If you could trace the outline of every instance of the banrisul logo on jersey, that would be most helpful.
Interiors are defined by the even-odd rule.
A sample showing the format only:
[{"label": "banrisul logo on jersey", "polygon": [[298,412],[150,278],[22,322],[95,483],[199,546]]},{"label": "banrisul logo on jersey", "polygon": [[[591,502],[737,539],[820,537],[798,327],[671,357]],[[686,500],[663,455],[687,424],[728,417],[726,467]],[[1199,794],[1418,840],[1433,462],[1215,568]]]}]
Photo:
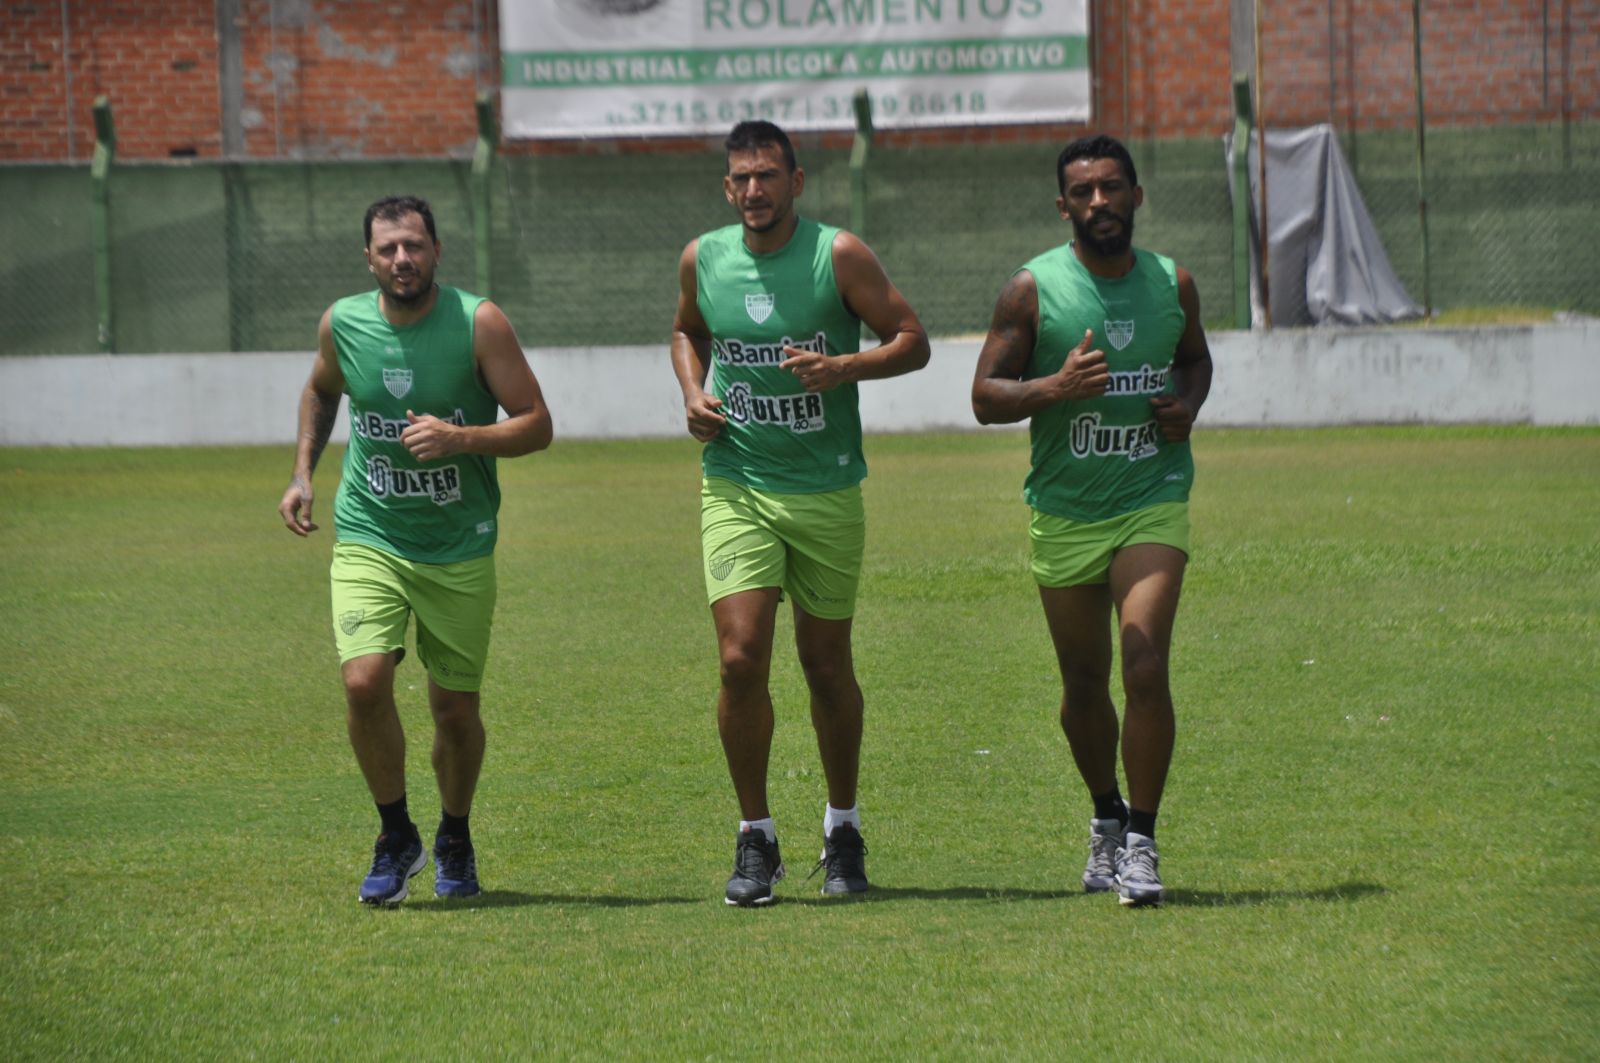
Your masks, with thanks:
[{"label": "banrisul logo on jersey", "polygon": [[741,424],[782,425],[799,434],[820,431],[825,427],[824,409],[822,395],[809,393],[780,396],[764,396],[753,393],[748,383],[742,381],[731,384],[724,397],[724,412],[734,421]]},{"label": "banrisul logo on jersey", "polygon": [[812,337],[798,340],[786,335],[771,343],[752,342],[736,338],[713,339],[713,356],[718,363],[730,366],[778,366],[789,356],[783,348],[788,347],[819,354],[827,355],[827,338],[825,333],[819,330]]},{"label": "banrisul logo on jersey", "polygon": [[745,307],[748,315],[757,324],[763,324],[771,315],[775,306],[775,296],[770,293],[746,293],[745,298]]},{"label": "banrisul logo on jersey", "polygon": [[385,387],[394,398],[399,399],[408,394],[412,387],[413,381],[413,370],[406,368],[385,368],[382,372],[383,380]]},{"label": "banrisul logo on jersey", "polygon": [[[351,427],[356,434],[371,440],[394,443],[399,441],[409,422],[403,419],[385,418],[375,411],[351,409]],[[458,407],[449,417],[441,419],[458,427],[466,424],[464,411]]]}]

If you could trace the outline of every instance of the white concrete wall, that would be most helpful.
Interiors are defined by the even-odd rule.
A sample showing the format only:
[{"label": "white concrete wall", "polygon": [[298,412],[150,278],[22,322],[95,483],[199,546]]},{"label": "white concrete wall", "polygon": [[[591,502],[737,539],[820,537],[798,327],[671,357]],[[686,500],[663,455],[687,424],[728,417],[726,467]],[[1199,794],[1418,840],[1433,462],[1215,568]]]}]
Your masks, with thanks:
[{"label": "white concrete wall", "polygon": [[[1285,330],[1269,333],[1224,332],[1210,338],[1217,373],[1201,423],[1216,426],[1292,426],[1362,423],[1486,423],[1554,425],[1600,425],[1600,320],[1566,324],[1470,329]],[[310,353],[22,356],[0,357],[0,445],[121,445],[292,444],[298,396],[310,368]],[[528,354],[550,402],[559,438],[671,437],[684,431],[678,392],[664,345],[647,347],[535,349]],[[935,341],[931,366],[911,376],[861,386],[863,422],[870,432],[975,427],[967,400],[979,341]],[[342,418],[334,438],[342,441],[348,428]]]}]

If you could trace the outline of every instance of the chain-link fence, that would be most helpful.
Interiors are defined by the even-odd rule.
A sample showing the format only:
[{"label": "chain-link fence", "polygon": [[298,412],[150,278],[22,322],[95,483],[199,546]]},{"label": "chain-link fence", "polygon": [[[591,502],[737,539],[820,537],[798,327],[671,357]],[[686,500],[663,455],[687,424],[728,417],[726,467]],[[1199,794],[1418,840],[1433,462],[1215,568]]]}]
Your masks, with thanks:
[{"label": "chain-link fence", "polygon": [[[370,200],[395,191],[415,192],[432,201],[444,249],[439,280],[471,289],[476,286],[470,167],[457,161],[117,165],[111,176],[109,305],[114,349],[121,352],[310,350],[321,310],[336,297],[371,285],[361,254],[361,215]],[[666,343],[675,299],[677,257],[688,238],[734,219],[720,192],[721,155],[679,154],[502,157],[492,171],[492,297],[503,306],[529,347]],[[1600,293],[1591,279],[1600,271],[1600,125],[1429,132],[1430,296],[1436,310],[1600,311]],[[934,336],[982,333],[1005,278],[1028,258],[1069,236],[1055,212],[1054,146],[876,148],[869,165],[865,236]],[[0,167],[0,196],[29,206],[0,215],[0,353],[72,353],[99,350],[90,178],[86,167]],[[1132,143],[1145,195],[1136,241],[1173,257],[1196,276],[1208,328],[1231,327],[1233,231],[1222,145],[1209,139]],[[1402,131],[1345,136],[1345,149],[1392,264],[1420,303],[1423,266],[1414,136]],[[801,142],[798,147],[809,178],[800,209],[822,220],[847,226],[850,217],[848,153]]]}]

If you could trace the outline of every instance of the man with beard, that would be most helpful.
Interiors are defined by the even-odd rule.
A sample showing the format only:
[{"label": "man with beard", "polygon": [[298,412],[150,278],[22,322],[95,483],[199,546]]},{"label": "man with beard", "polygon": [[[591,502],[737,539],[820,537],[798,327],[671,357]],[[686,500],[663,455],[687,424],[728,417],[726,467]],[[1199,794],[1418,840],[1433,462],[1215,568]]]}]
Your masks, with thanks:
[{"label": "man with beard", "polygon": [[[1154,827],[1174,744],[1174,715],[1168,680],[1169,648],[1188,550],[1188,498],[1194,470],[1188,441],[1194,420],[1209,391],[1212,368],[1193,277],[1169,259],[1132,245],[1134,213],[1143,200],[1133,161],[1121,142],[1096,135],[1069,143],[1057,159],[1058,213],[1073,226],[1072,241],[1036,257],[1015,274],[999,296],[971,390],[975,416],[983,424],[1030,420],[1031,468],[1023,490],[1031,515],[1032,572],[1037,583],[1063,681],[1060,723],[1094,806],[1083,884],[1089,893],[1116,889],[1124,905],[1159,905],[1163,898]],[[1116,779],[1119,721],[1109,693],[1112,609],[1117,617],[1125,704],[1120,738],[1129,794],[1125,804]]]},{"label": "man with beard", "polygon": [[430,206],[420,198],[399,195],[374,202],[364,216],[365,257],[378,289],[335,301],[320,319],[318,351],[299,405],[299,436],[293,472],[278,509],[288,530],[304,538],[314,531],[312,473],[329,438],[342,394],[350,395],[350,437],[334,507],[335,533],[331,571],[334,636],[342,667],[349,737],[382,823],[359,901],[375,905],[398,905],[428,857],[406,808],[405,741],[394,698],[395,669],[401,660],[408,617],[415,613],[417,654],[426,670],[434,733],[432,759],[443,810],[433,847],[438,897],[468,897],[480,891],[468,819],[486,745],[478,704],[496,594],[494,560],[500,495],[495,459],[541,451],[553,438],[550,414],[509,321],[491,301],[433,282],[440,250]]},{"label": "man with beard", "polygon": [[[785,592],[793,602],[795,637],[829,795],[822,823],[825,895],[856,894],[868,889],[856,794],[864,701],[853,670],[851,630],[864,547],[865,523],[860,481],[866,476],[856,382],[896,376],[925,366],[929,343],[915,314],[865,243],[847,232],[799,216],[794,209],[805,180],[787,135],[769,121],[737,124],[727,139],[723,192],[741,220],[688,243],[679,262],[680,291],[670,350],[691,436],[704,443],[701,516],[704,578],[719,649],[718,728],[741,812],[733,871],[724,894],[729,905],[767,905],[784,871],[767,793],[767,768],[774,723],[768,682],[777,609]],[[880,346],[860,350],[862,323],[879,337]]]}]

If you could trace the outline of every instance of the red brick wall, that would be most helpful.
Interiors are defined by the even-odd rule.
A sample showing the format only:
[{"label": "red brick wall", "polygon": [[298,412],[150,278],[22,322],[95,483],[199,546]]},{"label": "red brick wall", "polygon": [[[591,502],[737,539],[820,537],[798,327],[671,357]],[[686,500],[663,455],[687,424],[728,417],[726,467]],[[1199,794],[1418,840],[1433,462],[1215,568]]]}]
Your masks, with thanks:
[{"label": "red brick wall", "polygon": [[[1524,123],[1600,117],[1600,0],[1426,0],[1421,4],[1425,103],[1429,126]],[[1414,124],[1413,29],[1411,0],[1264,0],[1269,17],[1262,29],[1266,120],[1271,124],[1290,127],[1328,121],[1342,128],[1406,128]]]},{"label": "red brick wall", "polygon": [[0,159],[63,161],[88,159],[94,148],[93,100],[100,93],[111,95],[117,122],[119,153],[137,157],[164,157],[174,152],[216,156],[220,148],[215,17],[211,0],[167,0],[163,3],[38,0],[6,4],[0,22]]},{"label": "red brick wall", "polygon": [[274,5],[265,0],[240,0],[246,154],[252,157],[339,158],[469,155],[476,140],[475,97],[480,84],[491,85],[498,63],[493,22],[494,0],[432,0],[422,3],[399,0],[328,0]]},{"label": "red brick wall", "polygon": [[[473,102],[478,89],[498,83],[497,0],[239,0],[244,155],[253,159],[469,155],[476,134]],[[93,150],[92,100],[102,92],[113,101],[120,157],[139,159],[222,154],[222,100],[215,0],[24,0],[5,4],[0,21],[0,160],[83,161]],[[1424,0],[1425,88],[1430,125],[1470,125],[1600,119],[1600,0]],[[1411,0],[1263,0],[1264,113],[1269,125],[1294,126],[1330,121],[1342,128],[1407,128],[1413,121]],[[1214,136],[1231,127],[1229,0],[1091,0],[1096,128],[1131,137]],[[1063,125],[884,134],[886,144],[1059,140],[1082,129]],[[510,152],[648,151],[703,147],[702,140],[508,144]]]}]

